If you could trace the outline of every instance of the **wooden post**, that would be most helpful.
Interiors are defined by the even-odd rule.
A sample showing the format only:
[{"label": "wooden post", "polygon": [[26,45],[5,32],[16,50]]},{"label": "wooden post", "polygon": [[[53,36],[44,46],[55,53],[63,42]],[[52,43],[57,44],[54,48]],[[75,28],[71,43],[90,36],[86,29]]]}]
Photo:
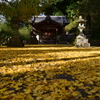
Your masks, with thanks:
[{"label": "wooden post", "polygon": [[57,35],[58,29],[56,29],[56,44],[58,42],[57,39]]}]

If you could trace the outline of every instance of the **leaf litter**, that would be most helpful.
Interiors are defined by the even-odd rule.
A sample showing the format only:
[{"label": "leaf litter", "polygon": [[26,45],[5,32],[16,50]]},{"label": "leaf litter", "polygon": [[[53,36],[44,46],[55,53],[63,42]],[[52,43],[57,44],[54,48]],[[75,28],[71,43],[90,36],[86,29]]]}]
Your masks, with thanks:
[{"label": "leaf litter", "polygon": [[[60,48],[62,45],[56,47],[49,48],[49,46],[44,45],[41,50],[40,48],[34,46],[30,48],[18,48],[16,51],[16,48],[0,48],[0,100],[99,100],[100,98],[100,56],[99,58],[100,53],[99,50],[100,50],[99,46],[98,48],[92,47],[94,48],[81,48],[69,47],[63,46],[61,50]],[[67,58],[70,60],[64,60],[61,58]],[[8,65],[7,61],[8,62],[10,63]],[[84,58],[81,57],[86,57]],[[75,58],[73,59],[70,58]]]}]

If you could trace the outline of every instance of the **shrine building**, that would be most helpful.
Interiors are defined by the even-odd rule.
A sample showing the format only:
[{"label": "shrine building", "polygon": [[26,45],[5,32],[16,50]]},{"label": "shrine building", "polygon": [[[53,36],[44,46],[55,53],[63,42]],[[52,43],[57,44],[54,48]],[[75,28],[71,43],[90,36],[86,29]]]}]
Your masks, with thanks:
[{"label": "shrine building", "polygon": [[64,27],[69,24],[66,18],[66,16],[35,16],[37,17],[32,17],[32,20],[31,18],[30,23],[32,27],[32,31],[30,35],[31,35],[31,42],[33,38],[34,40],[36,36],[36,39],[37,37],[38,43],[49,44],[54,44],[62,42],[60,41],[62,40],[66,42],[66,40],[64,40],[64,35],[65,37],[66,33],[64,30]]}]

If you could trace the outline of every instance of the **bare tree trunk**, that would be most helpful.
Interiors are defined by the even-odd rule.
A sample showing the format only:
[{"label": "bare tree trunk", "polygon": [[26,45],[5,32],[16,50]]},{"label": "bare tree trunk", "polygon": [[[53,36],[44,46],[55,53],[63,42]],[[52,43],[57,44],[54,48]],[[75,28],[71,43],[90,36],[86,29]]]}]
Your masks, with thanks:
[{"label": "bare tree trunk", "polygon": [[88,39],[90,39],[91,35],[92,35],[91,24],[91,16],[89,15],[87,15],[87,19],[86,28],[86,34]]},{"label": "bare tree trunk", "polygon": [[21,36],[20,38],[18,31],[19,27],[18,23],[19,25],[19,21],[17,20],[12,20],[12,27],[14,30],[14,32],[12,36],[7,45],[9,47],[23,47],[24,45],[23,40],[22,42]]}]

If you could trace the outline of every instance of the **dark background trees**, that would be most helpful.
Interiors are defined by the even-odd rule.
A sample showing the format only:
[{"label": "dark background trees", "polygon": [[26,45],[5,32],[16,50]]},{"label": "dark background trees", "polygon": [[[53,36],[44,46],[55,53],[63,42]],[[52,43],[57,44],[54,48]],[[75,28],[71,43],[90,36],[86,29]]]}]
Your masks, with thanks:
[{"label": "dark background trees", "polygon": [[80,4],[79,7],[79,14],[82,14],[85,18],[88,17],[88,20],[91,20],[91,25],[92,33],[92,37],[91,38],[95,40],[96,38],[96,40],[99,39],[100,41],[100,17],[99,19],[100,13],[100,8],[99,4],[100,6],[100,1],[98,0],[92,1],[94,0],[82,0],[83,2],[78,3]]},{"label": "dark background trees", "polygon": [[91,39],[95,40],[96,38],[96,40],[99,39],[100,41],[100,17],[99,19],[100,13],[100,1],[98,0],[92,1],[94,0],[53,0],[51,4],[46,8],[45,12],[46,14],[59,15],[66,15],[66,16],[68,19],[70,23],[74,23],[72,22],[75,21],[78,17],[78,16],[82,15],[84,19],[87,19],[88,20],[87,25],[89,25],[90,29],[89,30],[89,34],[92,34]]}]

